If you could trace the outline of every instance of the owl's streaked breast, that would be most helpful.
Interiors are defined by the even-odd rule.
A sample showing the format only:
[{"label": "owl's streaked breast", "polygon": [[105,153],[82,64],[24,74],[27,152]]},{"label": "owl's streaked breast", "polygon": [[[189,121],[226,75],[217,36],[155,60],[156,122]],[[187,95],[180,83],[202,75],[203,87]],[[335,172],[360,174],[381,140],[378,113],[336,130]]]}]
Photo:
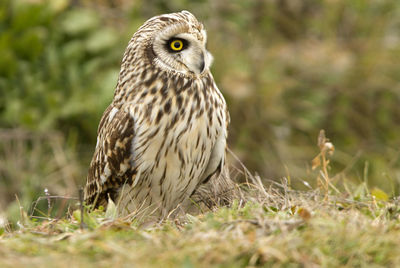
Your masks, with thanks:
[{"label": "owl's streaked breast", "polygon": [[219,90],[215,88],[202,94],[200,90],[205,86],[200,79],[193,84],[197,91],[190,89],[177,96],[172,94],[164,99],[150,96],[130,107],[131,114],[137,118],[134,128],[136,136],[132,144],[132,163],[136,169],[136,177],[132,184],[125,187],[120,193],[121,199],[120,203],[123,212],[128,213],[144,208],[151,209],[150,205],[162,207],[161,212],[164,216],[190,195],[201,182],[209,162],[213,150],[219,137],[226,134],[225,126],[219,122],[225,122],[225,115],[213,107],[223,107],[226,103],[215,94]]}]

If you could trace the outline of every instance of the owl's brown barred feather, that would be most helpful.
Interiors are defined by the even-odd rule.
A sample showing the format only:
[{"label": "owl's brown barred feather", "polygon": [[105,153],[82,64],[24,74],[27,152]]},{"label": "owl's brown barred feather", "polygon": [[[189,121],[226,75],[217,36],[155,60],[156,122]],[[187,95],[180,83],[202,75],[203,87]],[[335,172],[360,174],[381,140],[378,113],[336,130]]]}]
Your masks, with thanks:
[{"label": "owl's brown barred feather", "polygon": [[132,155],[131,152],[132,141],[134,136],[133,119],[124,111],[110,104],[104,113],[99,125],[98,138],[98,143],[96,146],[95,153],[89,168],[89,172],[85,189],[85,198],[88,203],[97,206],[107,204],[108,197],[115,199],[117,196],[117,192],[121,185],[125,183],[131,183],[135,170],[131,164]]},{"label": "owl's brown barred feather", "polygon": [[[191,13],[185,11],[159,16],[148,20],[133,36],[123,57],[120,74],[112,103],[106,110],[99,124],[97,146],[89,170],[85,192],[85,201],[95,206],[106,205],[109,197],[117,204],[121,213],[126,214],[140,210],[147,210],[148,214],[153,214],[165,217],[180,204],[186,201],[200,185],[222,169],[224,165],[227,131],[229,116],[224,98],[218,89],[209,70],[212,58],[205,48],[206,34],[202,26]],[[171,40],[184,40],[186,46],[170,47]]]}]

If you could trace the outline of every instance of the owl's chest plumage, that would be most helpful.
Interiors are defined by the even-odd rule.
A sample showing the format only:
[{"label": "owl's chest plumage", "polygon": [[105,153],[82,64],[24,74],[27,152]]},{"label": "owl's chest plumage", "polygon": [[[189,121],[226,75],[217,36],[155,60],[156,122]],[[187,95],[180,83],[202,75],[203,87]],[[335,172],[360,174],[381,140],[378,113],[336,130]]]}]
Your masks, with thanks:
[{"label": "owl's chest plumage", "polygon": [[[148,94],[142,98],[134,100],[128,107],[130,115],[135,118],[134,129],[135,136],[132,141],[130,164],[134,167],[136,175],[129,185],[121,189],[119,196],[122,210],[129,213],[143,208],[150,209],[158,207],[162,208],[159,212],[164,216],[191,195],[198,185],[206,179],[210,172],[214,172],[224,154],[226,134],[226,124],[225,103],[217,88],[206,89],[201,81],[196,81],[193,85],[177,95],[171,89],[164,96]],[[214,163],[209,164],[212,157],[217,158]]]}]

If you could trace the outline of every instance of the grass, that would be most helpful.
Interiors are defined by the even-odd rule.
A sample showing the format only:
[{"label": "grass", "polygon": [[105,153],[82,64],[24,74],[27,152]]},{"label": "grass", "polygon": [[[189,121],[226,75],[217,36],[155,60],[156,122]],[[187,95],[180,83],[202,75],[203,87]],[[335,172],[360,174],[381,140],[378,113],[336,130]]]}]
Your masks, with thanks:
[{"label": "grass", "polygon": [[[389,199],[386,193],[378,189],[369,190],[365,184],[356,185],[335,183],[329,174],[329,154],[333,149],[333,145],[321,133],[319,139],[320,161],[313,160],[314,168],[319,170],[323,180],[318,188],[304,191],[293,190],[290,186],[290,180],[284,179],[280,183],[271,182],[269,187],[263,186],[259,177],[251,175],[243,166],[241,176],[244,182],[236,185],[234,197],[230,199],[228,206],[217,205],[194,215],[187,214],[176,219],[172,219],[148,228],[141,228],[134,219],[114,218],[113,207],[84,214],[84,229],[81,224],[81,213],[78,206],[65,217],[46,217],[46,212],[39,222],[36,217],[28,217],[22,208],[18,230],[13,230],[3,224],[0,239],[0,267],[52,267],[56,262],[58,267],[134,267],[250,267],[259,266],[316,267],[323,266],[362,267],[366,266],[385,267],[396,266],[400,261],[400,207],[398,199]],[[328,142],[330,150],[326,150],[324,144]]]},{"label": "grass", "polygon": [[308,266],[393,266],[400,261],[399,221],[400,209],[397,202],[383,202],[371,198],[361,201],[357,201],[337,196],[330,196],[328,201],[318,191],[300,192],[290,191],[283,195],[271,194],[263,202],[249,201],[243,205],[236,201],[229,207],[220,207],[206,213],[195,216],[188,215],[181,219],[167,222],[150,229],[139,228],[135,222],[119,220],[110,221],[104,218],[104,213],[98,212],[87,216],[93,223],[89,229],[80,229],[80,222],[73,216],[69,219],[47,221],[31,226],[24,226],[18,231],[3,233],[0,239],[0,266],[18,266],[48,267],[57,263],[59,267],[96,266],[105,267],[135,264],[139,267],[157,267],[162,265],[168,267],[194,267],[225,266],[236,267],[266,265],[279,266],[283,265]]}]

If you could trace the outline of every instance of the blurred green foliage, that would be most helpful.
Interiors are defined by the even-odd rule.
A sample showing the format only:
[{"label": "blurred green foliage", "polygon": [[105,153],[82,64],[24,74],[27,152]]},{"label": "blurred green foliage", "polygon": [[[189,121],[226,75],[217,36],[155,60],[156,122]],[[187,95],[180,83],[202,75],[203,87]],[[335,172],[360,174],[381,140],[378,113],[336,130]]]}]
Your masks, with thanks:
[{"label": "blurred green foliage", "polygon": [[79,134],[81,142],[93,141],[100,111],[109,101],[119,69],[118,65],[123,45],[119,41],[120,35],[117,29],[102,25],[101,18],[94,10],[79,8],[69,8],[65,5],[47,5],[52,1],[45,1],[41,4],[30,4],[25,1],[3,1],[0,8],[2,16],[1,24],[0,49],[3,55],[0,59],[0,78],[1,98],[0,108],[1,112],[0,125],[8,127],[24,127],[36,130],[46,131],[50,129],[58,129],[67,133],[75,131]]},{"label": "blurred green foliage", "polygon": [[[396,0],[377,1],[357,0],[353,1],[339,0],[272,0],[226,1],[151,0],[143,1],[113,0],[2,0],[0,6],[0,127],[5,128],[29,129],[38,134],[56,130],[62,132],[69,141],[82,167],[75,180],[80,185],[95,144],[97,125],[102,113],[112,98],[124,49],[130,37],[143,22],[154,15],[186,9],[194,13],[205,25],[208,32],[208,48],[214,56],[213,74],[228,103],[232,119],[229,144],[251,171],[259,171],[264,177],[275,179],[283,176],[308,180],[315,177],[308,167],[311,159],[317,154],[316,140],[319,130],[323,128],[336,147],[332,166],[341,177],[356,180],[366,180],[392,193],[397,193],[400,182],[400,66],[400,2]],[[9,175],[0,169],[0,185],[6,180],[8,185],[20,178],[4,179]]]}]

